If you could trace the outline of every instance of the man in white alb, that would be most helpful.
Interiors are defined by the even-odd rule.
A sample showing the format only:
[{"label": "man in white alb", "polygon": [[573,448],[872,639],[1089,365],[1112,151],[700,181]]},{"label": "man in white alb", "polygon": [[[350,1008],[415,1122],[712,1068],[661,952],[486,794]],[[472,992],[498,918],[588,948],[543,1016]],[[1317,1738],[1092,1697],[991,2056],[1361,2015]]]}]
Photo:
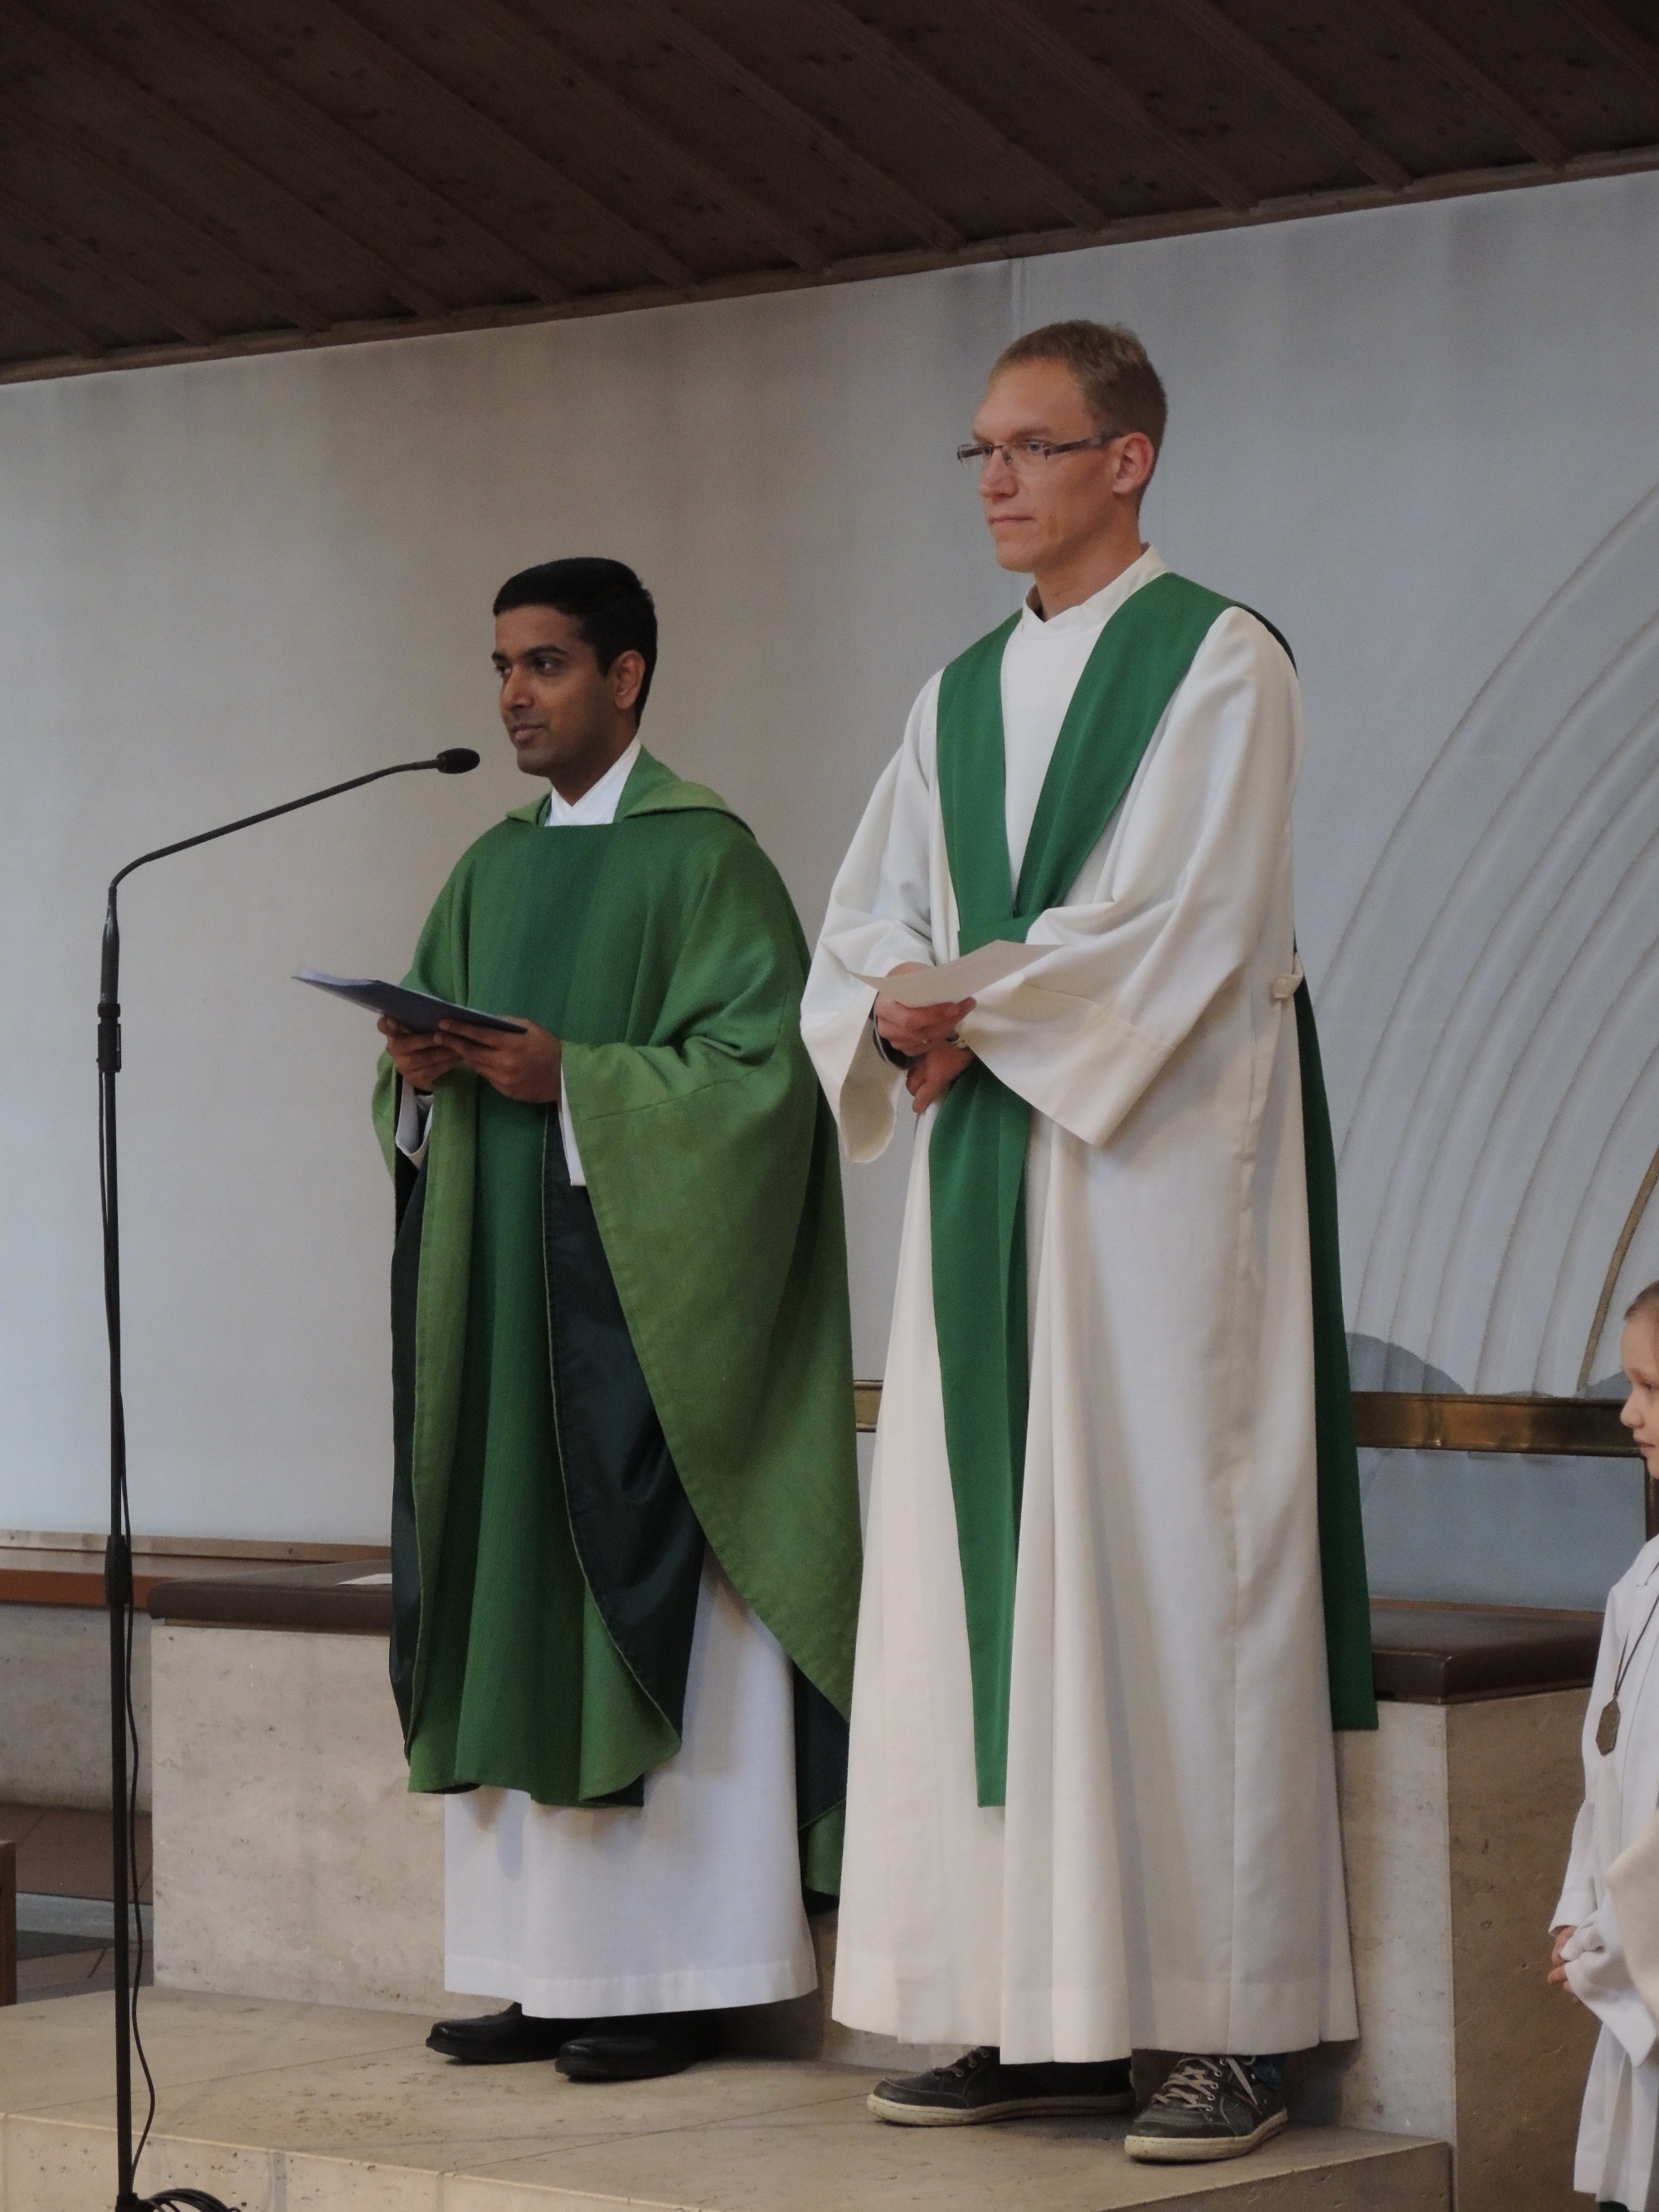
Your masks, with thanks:
[{"label": "man in white alb", "polygon": [[[1172,574],[1139,536],[1139,509],[1164,428],[1163,386],[1131,332],[1077,321],[1030,333],[999,359],[967,447],[1000,563],[1035,578],[1021,611],[925,686],[837,878],[803,1006],[803,1031],[854,1162],[885,1148],[906,1091],[919,1117],[876,1457],[856,1660],[836,2015],[911,2042],[971,2044],[957,2064],[879,2085],[872,2108],[898,2124],[967,2124],[1025,2112],[1128,2111],[1132,2050],[1185,2054],[1127,2136],[1132,2156],[1173,2161],[1237,2156],[1284,2126],[1283,2053],[1356,2033],[1331,1729],[1375,1724],[1323,1093],[1293,932],[1290,812],[1304,738],[1295,670],[1281,640],[1257,617]],[[969,996],[912,1006],[872,984],[1001,942],[1033,947],[1031,961]]]}]

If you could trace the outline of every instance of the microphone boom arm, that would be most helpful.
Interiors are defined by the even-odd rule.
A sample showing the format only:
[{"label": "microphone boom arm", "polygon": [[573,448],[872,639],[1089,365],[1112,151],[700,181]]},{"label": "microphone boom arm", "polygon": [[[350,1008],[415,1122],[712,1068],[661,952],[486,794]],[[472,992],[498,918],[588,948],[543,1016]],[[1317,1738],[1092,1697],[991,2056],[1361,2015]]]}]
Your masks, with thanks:
[{"label": "microphone boom arm", "polygon": [[[427,770],[451,773],[462,772],[459,763],[446,766],[453,758],[450,752],[434,757],[398,763],[366,773],[327,787],[167,845],[135,858],[118,871],[109,885],[112,903],[118,884],[135,870],[149,863],[204,843],[395,775]],[[477,765],[476,753],[465,765]],[[457,754],[466,749],[453,749]]]},{"label": "microphone boom arm", "polygon": [[116,897],[120,883],[141,866],[398,774],[430,770],[446,774],[463,773],[477,765],[478,756],[467,748],[453,748],[433,757],[390,765],[178,841],[136,857],[117,871],[108,887],[100,974],[100,1068],[104,1069],[106,1050],[113,1054],[113,1067],[119,1067],[118,1030],[112,1028],[118,1017],[119,938]]}]

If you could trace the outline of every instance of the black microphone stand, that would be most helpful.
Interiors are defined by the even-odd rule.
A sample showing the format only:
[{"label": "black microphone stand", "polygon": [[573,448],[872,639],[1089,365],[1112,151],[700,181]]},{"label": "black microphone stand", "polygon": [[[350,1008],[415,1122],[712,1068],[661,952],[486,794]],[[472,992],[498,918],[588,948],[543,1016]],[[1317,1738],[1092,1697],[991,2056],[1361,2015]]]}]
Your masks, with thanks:
[{"label": "black microphone stand", "polygon": [[[110,1453],[110,1530],[106,1553],[105,1590],[110,1624],[111,1748],[113,1941],[115,1976],[118,2212],[165,2212],[166,2208],[191,2208],[191,2212],[230,2212],[219,2199],[202,2191],[179,2187],[143,2200],[134,2191],[135,2168],[144,2143],[134,2151],[131,2052],[137,2041],[137,1990],[131,1973],[130,1926],[137,1886],[136,1832],[138,1747],[131,1687],[133,1611],[132,1550],[122,1381],[116,1079],[121,1066],[118,890],[126,877],[145,865],[392,775],[430,769],[447,774],[464,773],[479,764],[477,752],[456,747],[434,757],[378,769],[140,855],[120,869],[110,882],[103,933],[98,1018],[99,1120],[105,1302],[109,1352]],[[150,2117],[154,2116],[154,2083],[150,2081]]]}]

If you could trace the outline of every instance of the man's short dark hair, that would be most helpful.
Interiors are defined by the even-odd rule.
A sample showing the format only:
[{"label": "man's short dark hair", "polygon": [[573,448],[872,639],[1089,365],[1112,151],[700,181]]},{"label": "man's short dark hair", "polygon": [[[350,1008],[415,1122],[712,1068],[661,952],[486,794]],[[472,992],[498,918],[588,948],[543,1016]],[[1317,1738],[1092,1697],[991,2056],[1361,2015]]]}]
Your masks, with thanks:
[{"label": "man's short dark hair", "polygon": [[1164,387],[1139,339],[1127,327],[1079,319],[1050,324],[1020,336],[1001,353],[991,371],[991,380],[1004,371],[1029,362],[1052,361],[1067,367],[1099,425],[1142,432],[1160,452],[1167,422],[1167,403]]},{"label": "man's short dark hair", "polygon": [[646,671],[635,705],[635,722],[641,717],[657,659],[657,622],[653,599],[635,572],[623,562],[600,557],[572,557],[533,566],[511,577],[496,593],[493,607],[495,616],[524,606],[548,606],[571,617],[593,651],[601,672],[607,672],[622,653],[631,650],[641,653]]}]

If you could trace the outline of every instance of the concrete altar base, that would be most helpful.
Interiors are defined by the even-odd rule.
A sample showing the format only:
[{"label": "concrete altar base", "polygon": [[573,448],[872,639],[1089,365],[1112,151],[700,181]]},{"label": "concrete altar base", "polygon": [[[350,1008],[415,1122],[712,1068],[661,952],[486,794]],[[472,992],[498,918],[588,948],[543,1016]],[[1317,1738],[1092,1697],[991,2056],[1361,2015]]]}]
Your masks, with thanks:
[{"label": "concrete altar base", "polygon": [[[908,2130],[882,2126],[864,2107],[872,2074],[824,2063],[723,2060],[665,2081],[629,2085],[569,2085],[550,2067],[454,2068],[423,2050],[424,2023],[406,2014],[156,1990],[144,1998],[144,2036],[161,2092],[156,2131],[138,2173],[140,2192],[195,2185],[250,2212],[619,2212],[623,2204],[678,2212],[1104,2212],[1156,2203],[1220,2212],[1450,2212],[1446,2146],[1346,2130],[1291,2130],[1247,2160],[1222,2168],[1139,2167],[1122,2155],[1123,2123],[1009,2123],[994,2129]],[[85,2212],[115,2197],[109,2002],[76,1997],[0,2014],[0,2212]]]},{"label": "concrete altar base", "polygon": [[1362,2041],[1335,2078],[1310,2079],[1344,2123],[1443,2137],[1455,2145],[1458,2212],[1551,2212],[1571,2203],[1571,2152],[1596,2024],[1582,2006],[1547,1984],[1549,1928],[1583,1783],[1579,1744],[1586,1695],[1565,1691],[1447,1705],[1384,1703],[1376,1735],[1339,1737],[1340,1779]]},{"label": "concrete altar base", "polygon": [[[1342,1808],[1364,2040],[1307,2055],[1294,2068],[1292,2109],[1299,2122],[1445,2139],[1456,2148],[1459,2212],[1562,2212],[1571,2201],[1571,2143],[1594,2028],[1587,2015],[1544,1984],[1547,1929],[1580,1788],[1577,1745],[1584,1693],[1554,1692],[1457,1705],[1384,1703],[1378,1734],[1340,1739]],[[156,1978],[173,1990],[234,1992],[315,2005],[394,2007],[425,2017],[488,2005],[445,1997],[441,1983],[441,1807],[408,1795],[380,1640],[366,1636],[158,1624],[154,1635]],[[955,2056],[855,2034],[829,2021],[821,1996],[733,2016],[738,2052],[890,2069]],[[827,1986],[833,1971],[833,1925],[819,1924],[820,1962]]]}]

